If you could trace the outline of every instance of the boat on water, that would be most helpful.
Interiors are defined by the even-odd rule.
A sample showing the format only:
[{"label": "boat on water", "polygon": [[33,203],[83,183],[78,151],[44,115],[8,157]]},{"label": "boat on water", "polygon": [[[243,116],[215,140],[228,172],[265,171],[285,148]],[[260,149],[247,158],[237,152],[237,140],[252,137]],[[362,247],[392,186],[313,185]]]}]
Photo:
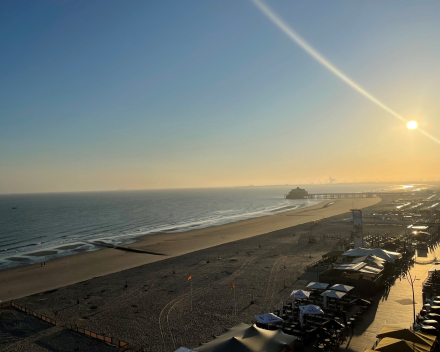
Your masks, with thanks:
[{"label": "boat on water", "polygon": [[304,189],[298,187],[294,189],[293,189],[286,195],[286,199],[303,199],[308,197],[308,192]]}]

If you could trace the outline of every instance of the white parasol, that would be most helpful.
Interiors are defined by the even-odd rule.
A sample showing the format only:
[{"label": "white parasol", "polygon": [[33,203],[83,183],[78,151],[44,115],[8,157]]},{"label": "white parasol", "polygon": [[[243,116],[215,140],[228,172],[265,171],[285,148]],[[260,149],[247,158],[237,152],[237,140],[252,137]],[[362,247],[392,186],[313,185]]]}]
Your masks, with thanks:
[{"label": "white parasol", "polygon": [[259,322],[263,324],[269,324],[274,323],[281,322],[284,320],[272,313],[266,313],[266,314],[255,316],[255,319]]},{"label": "white parasol", "polygon": [[339,299],[346,295],[346,293],[339,291],[330,290],[326,290],[325,292],[320,295],[325,297],[323,298],[326,299],[326,297]]}]

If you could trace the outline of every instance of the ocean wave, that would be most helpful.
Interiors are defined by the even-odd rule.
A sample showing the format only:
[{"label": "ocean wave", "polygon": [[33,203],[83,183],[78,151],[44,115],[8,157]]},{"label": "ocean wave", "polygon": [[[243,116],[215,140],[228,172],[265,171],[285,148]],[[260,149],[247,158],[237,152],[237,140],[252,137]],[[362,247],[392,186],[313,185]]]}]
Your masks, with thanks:
[{"label": "ocean wave", "polygon": [[[142,221],[136,221],[136,224],[125,224],[125,226],[119,226],[115,224],[104,226],[81,226],[79,230],[75,229],[71,232],[70,236],[63,235],[43,243],[28,243],[24,238],[22,242],[16,240],[14,244],[18,244],[23,243],[21,245],[3,249],[0,253],[1,268],[39,262],[46,259],[43,257],[28,257],[26,254],[45,251],[54,251],[58,252],[48,257],[53,258],[75,253],[78,250],[56,250],[57,247],[71,245],[78,243],[86,243],[87,247],[82,247],[80,251],[92,251],[100,248],[92,245],[90,241],[102,241],[116,245],[126,244],[135,241],[137,237],[154,234],[167,233],[178,233],[226,224],[258,217],[271,215],[316,204],[321,201],[311,201],[292,204],[292,201],[283,201],[277,204],[263,207],[241,209],[230,209],[215,211],[206,216],[199,218],[195,216],[189,217],[184,221],[167,224],[160,224],[154,225],[142,223]],[[41,237],[33,237],[32,240],[34,240]],[[7,260],[12,257],[16,260]]]},{"label": "ocean wave", "polygon": [[[34,262],[41,261],[41,257],[27,257],[28,253],[54,250],[58,247],[102,240],[116,245],[134,242],[138,236],[165,233],[178,233],[190,230],[206,228],[264,216],[269,216],[288,211],[312,206],[324,200],[287,200],[281,196],[287,192],[278,188],[259,188],[245,189],[229,189],[197,190],[192,193],[188,190],[178,191],[133,192],[121,198],[119,192],[88,195],[83,198],[77,195],[62,195],[57,201],[52,203],[48,196],[33,196],[27,208],[19,206],[17,212],[7,219],[0,236],[0,268],[24,264],[19,261],[4,263],[10,257],[27,258]],[[19,211],[24,208],[33,214],[26,213],[26,219],[32,219],[27,222],[18,222],[16,216],[20,215]],[[75,253],[75,250],[57,250],[56,257]],[[80,248],[82,250],[97,250],[96,246],[88,245]],[[11,201],[0,197],[0,206],[11,209],[3,203]],[[41,202],[35,201],[37,197],[41,197]]]},{"label": "ocean wave", "polygon": [[128,240],[131,237],[135,237],[154,234],[165,233],[176,233],[185,232],[191,230],[223,225],[226,224],[258,217],[272,215],[278,213],[302,208],[320,203],[323,200],[315,200],[294,205],[285,205],[289,203],[287,202],[280,205],[272,206],[259,209],[252,211],[240,212],[233,210],[228,210],[221,212],[224,214],[230,214],[226,216],[212,216],[179,224],[167,225],[152,228],[142,229],[143,228],[138,229],[134,232],[130,232],[112,236],[99,237],[99,239],[105,240],[114,239],[119,239],[124,238]]}]

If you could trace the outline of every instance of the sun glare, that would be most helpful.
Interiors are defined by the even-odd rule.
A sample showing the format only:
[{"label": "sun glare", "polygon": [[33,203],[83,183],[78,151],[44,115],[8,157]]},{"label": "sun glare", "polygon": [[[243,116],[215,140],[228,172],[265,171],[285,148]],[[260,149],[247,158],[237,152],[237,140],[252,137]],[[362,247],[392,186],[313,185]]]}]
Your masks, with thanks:
[{"label": "sun glare", "polygon": [[416,129],[418,125],[416,121],[409,121],[407,124],[407,128],[411,130]]},{"label": "sun glare", "polygon": [[[407,120],[402,116],[380,101],[342,72],[323,56],[307,42],[276,14],[272,10],[269,6],[265,4],[263,0],[252,0],[254,4],[258,7],[263,14],[270,20],[294,42],[298,45],[319,63],[351,87],[363,95],[368,99],[403,122],[403,124]],[[430,134],[421,128],[417,128],[417,122],[413,121],[406,124],[409,129],[416,129],[422,134],[429,138],[438,144],[440,144],[440,140]]]}]

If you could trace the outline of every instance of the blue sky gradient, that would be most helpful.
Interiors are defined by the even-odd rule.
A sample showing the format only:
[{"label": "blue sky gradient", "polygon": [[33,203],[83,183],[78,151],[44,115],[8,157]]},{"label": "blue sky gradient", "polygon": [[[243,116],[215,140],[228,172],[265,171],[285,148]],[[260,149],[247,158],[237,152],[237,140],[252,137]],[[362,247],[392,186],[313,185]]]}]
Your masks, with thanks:
[{"label": "blue sky gradient", "polygon": [[[424,179],[438,179],[440,175],[440,147],[420,134],[409,131],[397,120],[344,84],[293,43],[248,0],[210,1],[48,1],[5,1],[0,6],[0,127],[0,193],[182,187],[229,186],[235,185],[316,182],[331,174],[340,181]],[[440,3],[431,1],[295,1],[280,0],[266,2],[307,41],[347,75],[403,116],[416,120],[432,135],[440,138],[440,112],[438,101],[440,90],[440,20]],[[407,168],[411,162],[417,162],[418,168]]]}]

